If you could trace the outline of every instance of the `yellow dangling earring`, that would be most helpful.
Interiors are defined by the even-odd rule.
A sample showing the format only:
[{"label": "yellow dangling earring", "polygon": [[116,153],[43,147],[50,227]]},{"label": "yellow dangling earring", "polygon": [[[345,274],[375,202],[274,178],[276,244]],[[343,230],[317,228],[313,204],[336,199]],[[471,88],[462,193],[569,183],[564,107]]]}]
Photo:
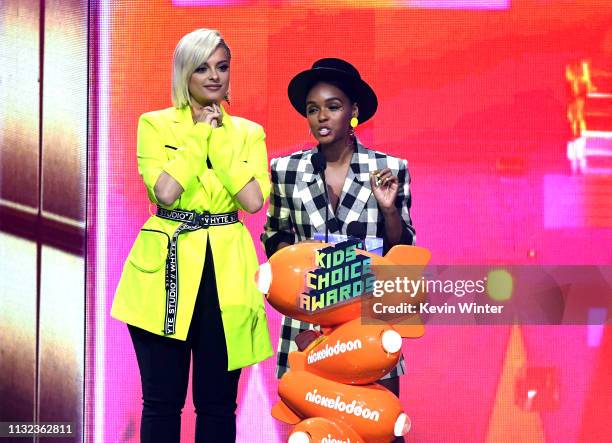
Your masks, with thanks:
[{"label": "yellow dangling earring", "polygon": [[353,116],[350,120],[350,126],[351,128],[349,132],[349,135],[351,139],[351,144],[356,147],[356,140],[355,129],[359,123],[357,117]]}]

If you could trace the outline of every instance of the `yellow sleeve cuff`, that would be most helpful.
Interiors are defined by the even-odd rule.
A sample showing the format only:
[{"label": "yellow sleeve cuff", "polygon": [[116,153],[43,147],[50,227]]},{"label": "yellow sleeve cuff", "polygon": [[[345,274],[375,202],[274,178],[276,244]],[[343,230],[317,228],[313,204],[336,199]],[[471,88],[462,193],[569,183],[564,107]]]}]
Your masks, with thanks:
[{"label": "yellow sleeve cuff", "polygon": [[201,144],[207,144],[207,141],[210,135],[212,130],[212,126],[210,124],[202,122],[198,122],[194,124],[192,129],[187,133],[187,137],[193,139],[196,143]]},{"label": "yellow sleeve cuff", "polygon": [[210,160],[215,174],[231,195],[234,196],[254,177],[254,172],[252,167],[247,163],[240,160],[237,147],[232,145],[232,141],[223,128],[220,128],[213,131],[210,142],[208,157]]},{"label": "yellow sleeve cuff", "polygon": [[219,165],[220,162],[212,162],[215,173],[223,185],[233,197],[254,177],[252,169],[247,163],[237,160],[232,162],[227,162],[227,165]]},{"label": "yellow sleeve cuff", "polygon": [[212,128],[208,123],[196,123],[190,131],[186,135],[185,141],[186,146],[178,150],[174,159],[164,165],[163,170],[175,179],[181,186],[186,191],[192,182],[202,171],[206,162],[208,138],[210,135]]},{"label": "yellow sleeve cuff", "polygon": [[176,158],[165,164],[163,170],[171,176],[180,184],[184,191],[188,188],[192,181],[196,176],[193,166],[185,157],[181,156],[177,156]]}]

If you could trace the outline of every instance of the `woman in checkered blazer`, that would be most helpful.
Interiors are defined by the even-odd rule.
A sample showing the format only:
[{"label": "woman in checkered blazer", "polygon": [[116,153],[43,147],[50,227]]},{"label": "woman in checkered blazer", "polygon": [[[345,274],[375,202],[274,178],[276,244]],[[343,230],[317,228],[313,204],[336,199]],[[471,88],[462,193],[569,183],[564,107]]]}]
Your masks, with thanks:
[{"label": "woman in checkered blazer", "polygon": [[[329,233],[347,234],[349,223],[357,221],[364,225],[367,235],[382,238],[384,254],[396,244],[413,244],[415,235],[409,212],[411,204],[409,186],[410,181],[406,161],[365,147],[355,138],[354,129],[359,122],[365,122],[373,116],[377,108],[377,98],[371,87],[361,79],[359,71],[346,61],[328,58],[315,62],[312,68],[295,76],[289,84],[288,93],[293,107],[308,120],[311,131],[319,146],[271,160],[272,189],[265,228],[262,239],[268,256],[288,245],[312,239],[316,233],[325,233],[327,201],[321,176],[313,170],[312,156],[318,151],[325,156],[327,166],[324,172],[329,194],[328,223]],[[284,316],[278,352],[278,378],[286,371],[288,353],[296,349],[294,340],[297,334],[315,326]],[[403,357],[399,364],[381,383],[399,395],[399,375],[404,373]]]}]

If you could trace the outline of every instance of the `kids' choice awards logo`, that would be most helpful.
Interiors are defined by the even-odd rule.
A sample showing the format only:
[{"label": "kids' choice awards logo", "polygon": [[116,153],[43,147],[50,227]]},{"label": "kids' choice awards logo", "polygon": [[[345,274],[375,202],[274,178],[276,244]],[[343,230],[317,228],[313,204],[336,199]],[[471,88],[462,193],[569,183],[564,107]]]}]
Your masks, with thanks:
[{"label": "kids' choice awards logo", "polygon": [[371,258],[358,253],[356,249],[364,249],[363,243],[357,239],[350,239],[331,246],[327,247],[316,252],[315,261],[317,268],[306,275],[306,292],[302,293],[298,300],[299,309],[309,312],[313,312],[337,306],[365,294],[372,293],[374,289],[375,277],[371,270]]}]

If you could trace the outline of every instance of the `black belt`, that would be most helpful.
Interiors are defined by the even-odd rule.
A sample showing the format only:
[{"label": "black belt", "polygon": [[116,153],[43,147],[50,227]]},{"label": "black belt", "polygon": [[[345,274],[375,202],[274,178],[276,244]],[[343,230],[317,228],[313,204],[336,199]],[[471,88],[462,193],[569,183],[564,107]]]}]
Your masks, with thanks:
[{"label": "black belt", "polygon": [[182,232],[202,229],[206,229],[211,226],[220,226],[233,224],[238,222],[239,220],[237,211],[227,213],[211,214],[207,211],[200,213],[193,211],[187,211],[175,209],[169,210],[158,206],[156,215],[161,218],[176,221],[181,223],[170,240],[166,262],[165,272],[166,302],[166,310],[164,326],[164,335],[170,335],[175,333],[176,316],[178,297],[178,256],[177,251],[178,237]]}]

